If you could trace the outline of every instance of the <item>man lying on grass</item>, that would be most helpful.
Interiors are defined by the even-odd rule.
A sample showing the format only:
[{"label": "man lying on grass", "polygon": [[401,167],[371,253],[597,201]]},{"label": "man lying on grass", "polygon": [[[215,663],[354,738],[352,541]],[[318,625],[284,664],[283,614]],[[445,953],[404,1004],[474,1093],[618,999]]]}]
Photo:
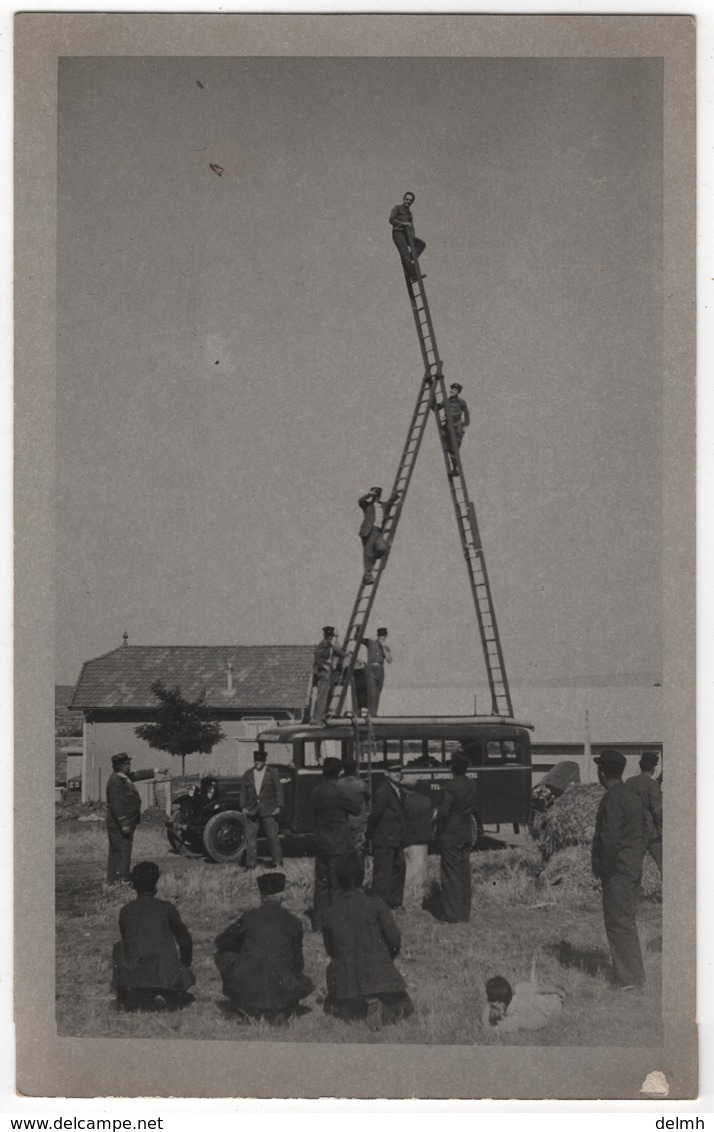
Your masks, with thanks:
[{"label": "man lying on grass", "polygon": [[487,1003],[482,1013],[481,1019],[482,1025],[496,1027],[499,1033],[511,1033],[519,1031],[535,1031],[545,1028],[550,1022],[560,1018],[565,991],[559,988],[551,987],[538,988],[533,982],[518,983],[513,991],[508,980],[500,976],[494,976],[486,982]]}]

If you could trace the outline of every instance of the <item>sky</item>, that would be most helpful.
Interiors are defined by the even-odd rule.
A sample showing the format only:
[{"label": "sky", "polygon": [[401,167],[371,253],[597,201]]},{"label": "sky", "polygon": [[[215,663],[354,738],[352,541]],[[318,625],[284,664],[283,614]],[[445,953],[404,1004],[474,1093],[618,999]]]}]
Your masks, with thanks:
[{"label": "sky", "polygon": [[[460,381],[473,418],[461,451],[477,513],[506,665],[512,684],[651,683],[661,679],[662,585],[661,62],[655,59],[84,58],[59,61],[56,679],[72,684],[83,661],[119,646],[125,629],[131,644],[316,643],[323,623],[345,629],[361,575],[358,496],[377,482],[391,488],[422,376],[421,354],[387,216],[406,190],[415,191],[414,224],[427,245],[422,266],[446,379]],[[429,687],[482,682],[484,673],[476,622],[436,431],[428,428],[371,623],[388,625],[395,655],[391,683]]]}]

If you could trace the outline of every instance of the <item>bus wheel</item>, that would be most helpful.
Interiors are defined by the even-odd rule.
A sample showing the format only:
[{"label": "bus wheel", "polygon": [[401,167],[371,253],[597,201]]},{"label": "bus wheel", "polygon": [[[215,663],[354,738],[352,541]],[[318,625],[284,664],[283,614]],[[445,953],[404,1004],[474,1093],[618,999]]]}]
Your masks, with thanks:
[{"label": "bus wheel", "polygon": [[231,863],[238,862],[244,854],[246,845],[246,818],[238,811],[227,810],[213,815],[206,824],[203,834],[203,839],[206,852],[210,858],[218,863]]}]

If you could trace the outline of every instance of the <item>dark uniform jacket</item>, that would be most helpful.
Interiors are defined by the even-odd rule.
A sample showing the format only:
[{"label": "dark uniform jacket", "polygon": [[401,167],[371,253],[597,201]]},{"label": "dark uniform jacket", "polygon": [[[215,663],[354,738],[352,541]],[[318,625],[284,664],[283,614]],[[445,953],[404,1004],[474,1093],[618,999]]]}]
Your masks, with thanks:
[{"label": "dark uniform jacket", "polygon": [[636,794],[621,781],[615,781],[605,792],[597,812],[595,832],[592,847],[592,867],[594,875],[605,881],[617,873],[637,877],[641,874],[643,858],[646,850],[645,821],[642,805]]},{"label": "dark uniform jacket", "polygon": [[367,835],[375,846],[401,847],[406,843],[406,823],[403,793],[401,789],[397,790],[389,780],[381,783],[375,794],[372,810],[369,816],[367,831]]},{"label": "dark uniform jacket", "polygon": [[314,788],[311,797],[314,819],[316,851],[322,856],[330,856],[351,853],[353,846],[352,829],[348,819],[349,814],[359,815],[361,807],[360,803],[339,788],[336,780],[324,779]]},{"label": "dark uniform jacket", "polygon": [[319,677],[322,672],[331,670],[333,656],[344,657],[347,655],[345,650],[334,642],[334,640],[323,639],[314,649],[313,660],[313,673],[315,677]]},{"label": "dark uniform jacket", "polygon": [[262,817],[272,815],[276,808],[282,808],[284,801],[284,795],[279,773],[276,767],[266,765],[259,795],[256,790],[255,773],[255,768],[251,768],[245,772],[241,781],[241,808],[247,811],[249,815],[254,816],[258,815]]},{"label": "dark uniform jacket", "polygon": [[357,892],[339,894],[325,913],[323,931],[324,944],[331,961],[327,970],[327,992],[334,999],[352,999],[386,993],[405,991],[405,982],[392,961],[399,952],[401,944],[400,932],[389,909],[381,898]]},{"label": "dark uniform jacket", "polygon": [[[360,507],[364,512],[364,517],[359,532],[360,538],[365,539],[369,536],[374,526],[375,520],[375,508],[373,500],[373,494],[370,492],[359,498],[358,503]],[[380,500],[384,511],[384,521],[386,522],[389,512],[399,497],[396,492],[386,500]]]},{"label": "dark uniform jacket", "polygon": [[143,770],[145,771],[131,772],[127,775],[112,772],[107,782],[106,791],[107,810],[106,819],[107,825],[112,825],[124,831],[133,833],[140,821],[141,801],[139,793],[134,786],[132,782],[154,778],[154,770]]},{"label": "dark uniform jacket", "polygon": [[413,225],[413,220],[410,208],[405,203],[400,203],[393,208],[390,213],[389,222],[393,227],[400,228],[407,224]]},{"label": "dark uniform jacket", "polygon": [[119,950],[116,966],[117,986],[132,988],[146,987],[172,989],[185,986],[185,969],[191,966],[192,954],[192,938],[173,903],[158,899],[151,893],[140,893],[134,901],[121,908],[119,915],[119,926],[123,948]]},{"label": "dark uniform jacket", "polygon": [[449,415],[454,424],[461,423],[463,418],[463,426],[470,426],[470,415],[466,401],[458,395],[453,395],[448,397],[446,404]]},{"label": "dark uniform jacket", "polygon": [[308,981],[304,975],[303,942],[303,929],[299,919],[278,904],[267,903],[247,911],[215,939],[216,954],[214,958],[222,977],[224,993],[243,1007],[256,1010],[281,1010],[289,1007],[308,990]]},{"label": "dark uniform jacket", "polygon": [[463,847],[472,843],[472,827],[471,818],[477,811],[477,783],[465,775],[457,775],[443,786],[436,811],[435,834],[441,844]]},{"label": "dark uniform jacket", "polygon": [[645,832],[647,840],[651,841],[660,839],[662,834],[662,816],[663,808],[661,787],[657,781],[648,774],[641,773],[626,780],[625,785],[637,795],[643,807],[645,822]]}]

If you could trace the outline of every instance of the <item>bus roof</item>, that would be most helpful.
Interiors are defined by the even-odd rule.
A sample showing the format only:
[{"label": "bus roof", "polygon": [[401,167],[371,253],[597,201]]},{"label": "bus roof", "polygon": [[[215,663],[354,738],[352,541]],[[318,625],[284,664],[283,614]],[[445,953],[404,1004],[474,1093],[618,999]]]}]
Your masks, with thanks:
[{"label": "bus roof", "polygon": [[[519,721],[511,717],[474,715],[468,716],[422,716],[380,717],[371,719],[372,733],[375,739],[401,738],[442,738],[447,730],[452,738],[468,738],[476,727],[489,731],[494,731],[501,727],[534,730],[534,726],[531,722]],[[294,723],[278,724],[260,733],[257,737],[257,742],[275,742],[290,743],[294,741],[342,739],[347,738],[353,733],[354,722],[358,723],[360,734],[367,738],[367,721],[363,718],[338,717],[330,720],[327,725],[304,723]]]}]

